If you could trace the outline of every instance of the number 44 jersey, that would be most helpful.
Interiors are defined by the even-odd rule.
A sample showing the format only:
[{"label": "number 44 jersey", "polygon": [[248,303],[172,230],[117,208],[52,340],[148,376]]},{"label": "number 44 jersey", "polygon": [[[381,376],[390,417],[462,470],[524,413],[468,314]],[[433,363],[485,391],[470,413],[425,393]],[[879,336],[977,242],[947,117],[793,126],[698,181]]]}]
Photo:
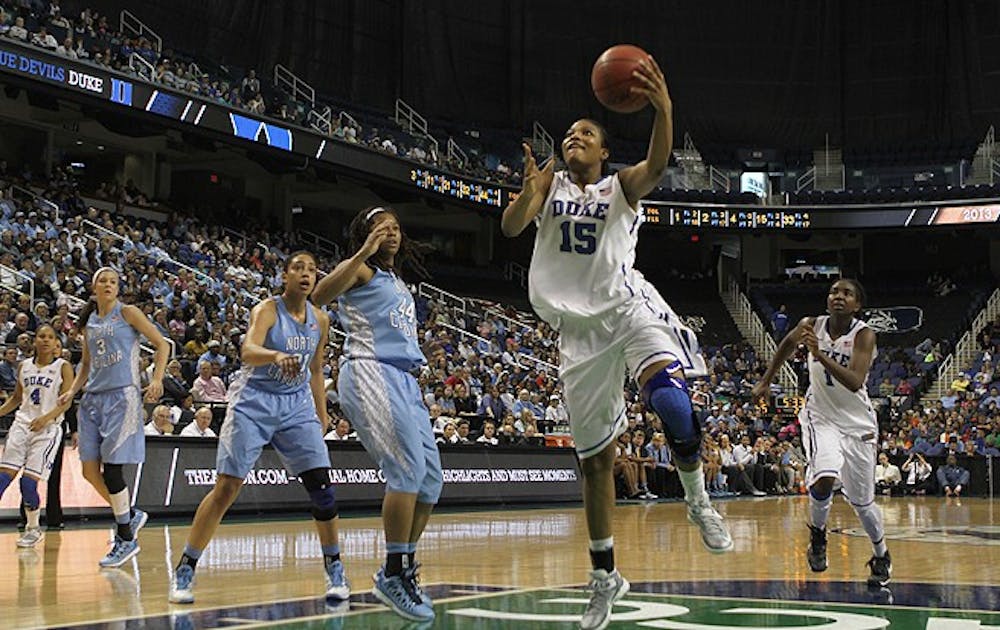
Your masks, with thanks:
[{"label": "number 44 jersey", "polygon": [[410,371],[426,362],[418,341],[414,299],[404,282],[393,273],[375,269],[375,273],[369,282],[345,292],[338,300],[338,312],[340,323],[348,334],[343,353],[344,359],[367,359],[386,363],[404,371]]},{"label": "number 44 jersey", "polygon": [[629,205],[617,174],[605,177],[596,183],[585,185],[582,189],[570,179],[568,171],[555,172],[547,199],[535,220],[537,230],[529,275],[529,294],[532,305],[541,317],[558,329],[564,319],[582,319],[604,314],[631,300],[645,300],[650,292],[641,273],[633,269],[639,227],[642,221],[641,212]]}]

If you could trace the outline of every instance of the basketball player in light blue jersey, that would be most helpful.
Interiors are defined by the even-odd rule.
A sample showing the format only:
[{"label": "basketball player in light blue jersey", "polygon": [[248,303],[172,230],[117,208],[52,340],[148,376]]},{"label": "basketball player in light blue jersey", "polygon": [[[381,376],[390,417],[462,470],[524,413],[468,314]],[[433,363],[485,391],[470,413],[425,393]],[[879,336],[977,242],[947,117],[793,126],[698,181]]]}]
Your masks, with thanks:
[{"label": "basketball player in light blue jersey", "polygon": [[95,272],[92,281],[92,298],[81,312],[78,324],[83,329],[85,339],[80,364],[71,388],[59,397],[59,405],[68,404],[81,389],[85,391],[78,408],[79,452],[84,477],[111,505],[117,526],[113,547],[99,563],[103,567],[119,567],[140,551],[135,535],[148,519],[144,511],[133,509],[123,474],[123,464],[141,464],[145,458],[145,443],[139,361],[140,336],[144,336],[155,348],[155,368],[146,391],[146,401],[157,402],[163,393],[162,381],[169,356],[169,345],[151,321],[135,306],[122,304],[119,300],[119,273],[110,267],[102,267]]},{"label": "basketball player in light blue jersey", "polygon": [[417,324],[413,297],[399,276],[399,267],[413,255],[393,209],[377,207],[362,210],[350,224],[350,248],[356,252],[320,281],[313,296],[317,304],[325,304],[339,297],[339,318],[347,333],[338,381],[341,408],[356,430],[361,443],[380,467],[387,481],[382,513],[387,549],[385,565],[375,574],[373,594],[403,618],[424,622],[435,618],[431,600],[419,587],[414,559],[417,544],[441,491],[443,481],[439,454],[414,371],[426,362],[417,341]]},{"label": "basketball player in light blue jersey", "polygon": [[329,317],[306,299],[316,284],[316,259],[311,253],[302,251],[291,254],[285,261],[283,294],[262,301],[251,311],[249,327],[241,350],[242,368],[229,387],[227,412],[219,436],[216,485],[200,504],[171,585],[169,600],[174,603],[194,603],[193,584],[196,565],[227,510],[234,503],[245,479],[265,447],[270,443],[308,492],[322,549],[327,586],[326,598],[337,610],[346,607],[350,592],[339,555],[337,507],[331,478],[329,453],[323,438],[329,424],[322,368],[329,332]]},{"label": "basketball player in light blue jersey", "polygon": [[885,587],[891,579],[891,557],[886,545],[882,512],[875,500],[875,471],[879,433],[877,417],[867,393],[866,385],[871,365],[877,353],[875,332],[857,316],[865,304],[865,292],[860,283],[852,279],[839,279],[831,285],[827,298],[827,315],[804,318],[780,343],[763,378],[753,387],[752,394],[756,400],[767,399],[770,385],[781,365],[791,357],[801,342],[809,349],[809,384],[805,404],[799,414],[803,443],[807,451],[807,472],[810,500],[810,544],[807,550],[807,560],[813,572],[823,572],[828,568],[826,525],[831,508],[836,482],[840,481],[841,491],[855,511],[872,543],[873,555],[866,565],[871,569],[867,584],[875,589]]}]

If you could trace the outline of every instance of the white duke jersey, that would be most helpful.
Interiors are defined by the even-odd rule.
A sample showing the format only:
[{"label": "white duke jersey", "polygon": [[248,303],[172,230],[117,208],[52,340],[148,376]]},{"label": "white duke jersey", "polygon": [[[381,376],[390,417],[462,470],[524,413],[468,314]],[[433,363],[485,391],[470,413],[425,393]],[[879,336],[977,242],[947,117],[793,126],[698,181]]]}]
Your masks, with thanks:
[{"label": "white duke jersey", "polygon": [[[36,365],[34,359],[26,359],[21,362],[20,367],[19,380],[22,387],[22,397],[20,405],[15,415],[15,420],[29,423],[58,406],[58,400],[62,383],[62,374],[61,370],[64,359],[58,358],[42,368]],[[62,415],[57,420],[56,425],[62,422]]]},{"label": "white duke jersey", "polygon": [[583,318],[595,316],[612,310],[644,292],[647,282],[633,266],[641,215],[627,201],[616,173],[581,189],[571,181],[567,171],[559,171],[554,175],[548,196],[536,219],[537,231],[529,273],[529,298],[538,315],[558,329],[562,318]]},{"label": "white duke jersey", "polygon": [[[849,432],[859,432],[877,430],[877,419],[864,384],[856,393],[851,391],[831,375],[816,358],[810,354],[808,364],[810,384],[807,392],[804,412],[808,421],[823,421],[830,422]],[[814,325],[820,351],[845,367],[849,366],[858,333],[868,327],[867,323],[853,318],[848,332],[834,340],[830,336],[828,329],[829,316],[818,316]],[[873,354],[872,361],[877,354],[877,349]]]}]

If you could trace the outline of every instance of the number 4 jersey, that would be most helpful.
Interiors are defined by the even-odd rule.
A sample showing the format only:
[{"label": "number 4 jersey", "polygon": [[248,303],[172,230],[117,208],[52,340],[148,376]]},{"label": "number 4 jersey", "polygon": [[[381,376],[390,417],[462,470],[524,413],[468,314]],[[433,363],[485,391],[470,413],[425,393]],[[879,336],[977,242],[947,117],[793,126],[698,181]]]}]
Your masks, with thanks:
[{"label": "number 4 jersey", "polygon": [[555,172],[545,204],[535,219],[537,231],[529,274],[529,293],[531,302],[538,315],[558,329],[565,318],[581,319],[603,314],[632,299],[645,300],[646,280],[633,267],[641,214],[627,202],[617,174],[608,176],[582,189],[571,181],[567,171]]},{"label": "number 4 jersey", "polygon": [[343,355],[345,359],[368,359],[388,364],[405,371],[410,371],[426,362],[418,342],[414,299],[405,284],[393,273],[375,269],[375,273],[368,283],[345,292],[339,299],[339,319],[348,337],[344,345]]},{"label": "number 4 jersey", "polygon": [[[809,422],[829,422],[838,426],[843,433],[862,433],[877,430],[877,421],[865,385],[854,393],[832,376],[817,359],[810,354],[808,364],[810,383],[806,396],[806,402],[800,417]],[[868,327],[864,321],[854,319],[846,333],[835,339],[831,338],[828,327],[829,316],[818,316],[814,326],[820,350],[844,367],[849,366],[858,333]],[[873,351],[872,361],[878,353]]]},{"label": "number 4 jersey", "polygon": [[[20,405],[15,414],[15,421],[28,423],[56,408],[62,383],[62,375],[61,368],[65,360],[58,358],[44,366],[38,366],[33,359],[25,359],[20,363],[19,379],[22,389],[22,397]],[[61,422],[63,416],[59,416],[56,425]]]}]

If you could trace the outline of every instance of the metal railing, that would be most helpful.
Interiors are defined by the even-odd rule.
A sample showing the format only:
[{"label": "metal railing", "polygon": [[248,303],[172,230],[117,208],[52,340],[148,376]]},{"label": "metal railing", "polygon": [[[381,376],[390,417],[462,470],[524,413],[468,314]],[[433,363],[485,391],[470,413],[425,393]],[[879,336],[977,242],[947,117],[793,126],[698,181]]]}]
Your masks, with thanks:
[{"label": "metal railing", "polygon": [[307,122],[313,129],[327,136],[331,136],[333,131],[332,118],[332,111],[329,106],[325,106],[322,110],[315,109],[311,109],[307,116]]},{"label": "metal railing", "polygon": [[555,150],[554,138],[547,131],[538,121],[534,121],[532,128],[532,148],[538,156],[550,156],[554,154]]},{"label": "metal railing", "polygon": [[127,10],[122,10],[120,14],[120,31],[124,33],[131,33],[138,37],[144,37],[150,40],[157,52],[162,52],[162,39],[159,35],[133,14]]},{"label": "metal railing", "polygon": [[459,165],[464,167],[468,162],[468,157],[464,150],[449,136],[446,147],[447,149],[447,156],[449,160],[457,161]]},{"label": "metal railing", "polygon": [[58,205],[29,189],[15,185],[10,186],[11,192],[11,199],[17,202],[27,204],[34,203],[37,208],[51,213],[53,219],[59,217],[60,210]]},{"label": "metal railing", "polygon": [[504,276],[507,281],[516,281],[521,288],[527,288],[528,273],[528,269],[519,263],[512,261],[508,261],[504,267]]},{"label": "metal railing", "polygon": [[22,280],[24,282],[11,284],[7,282],[0,282],[0,287],[21,295],[26,293],[20,289],[23,283],[27,283],[28,289],[27,294],[30,298],[33,309],[35,292],[34,287],[34,279],[30,276],[16,269],[4,265],[0,265],[0,279],[6,280],[7,276],[13,276]]},{"label": "metal railing", "polygon": [[396,99],[395,106],[394,120],[406,132],[417,137],[426,138],[433,146],[435,153],[440,153],[439,144],[437,140],[429,134],[426,119],[413,108],[401,99]]},{"label": "metal railing", "polygon": [[129,67],[140,77],[145,79],[150,82],[154,82],[156,78],[155,75],[155,67],[138,53],[133,53],[129,56],[128,63]]},{"label": "metal railing", "polygon": [[799,193],[808,188],[812,187],[815,184],[816,170],[815,166],[811,166],[800,176],[796,179],[795,188],[795,192]]},{"label": "metal railing", "polygon": [[[764,361],[771,361],[777,350],[777,345],[759,317],[752,307],[748,299],[735,281],[731,281],[722,295],[723,301],[741,333],[751,344]],[[785,393],[794,395],[798,393],[798,376],[786,362],[780,366],[778,374],[778,381]]]},{"label": "metal railing", "polygon": [[342,251],[340,245],[336,242],[311,231],[302,229],[299,232],[304,241],[309,240],[315,249],[323,253],[334,256],[338,261],[342,259]]},{"label": "metal railing", "polygon": [[713,191],[720,190],[729,193],[731,189],[731,183],[729,177],[721,170],[709,164],[709,175],[710,187]]},{"label": "metal railing", "polygon": [[280,64],[275,64],[273,71],[273,79],[276,86],[280,87],[284,86],[294,98],[306,101],[312,106],[315,107],[315,91],[313,87],[301,79],[289,69]]},{"label": "metal railing", "polygon": [[431,300],[441,302],[445,304],[461,310],[464,317],[467,313],[467,300],[463,298],[443,290],[430,284],[422,281],[418,286],[418,296]]},{"label": "metal railing", "polygon": [[938,368],[936,381],[923,398],[925,402],[939,399],[946,391],[959,372],[968,368],[979,352],[977,335],[986,325],[995,320],[1000,313],[1000,289],[996,289],[989,298],[955,346],[951,354],[944,358]]},{"label": "metal railing", "polygon": [[[165,262],[178,268],[184,269],[211,286],[214,286],[217,282],[214,278],[195,268],[180,262],[173,258],[163,250],[158,248],[156,257],[159,262]],[[134,247],[134,243],[130,238],[122,236],[88,219],[84,219],[81,224],[81,235],[99,241],[100,239],[87,234],[82,229],[84,227],[89,227],[97,231],[107,237],[110,237]]]}]

